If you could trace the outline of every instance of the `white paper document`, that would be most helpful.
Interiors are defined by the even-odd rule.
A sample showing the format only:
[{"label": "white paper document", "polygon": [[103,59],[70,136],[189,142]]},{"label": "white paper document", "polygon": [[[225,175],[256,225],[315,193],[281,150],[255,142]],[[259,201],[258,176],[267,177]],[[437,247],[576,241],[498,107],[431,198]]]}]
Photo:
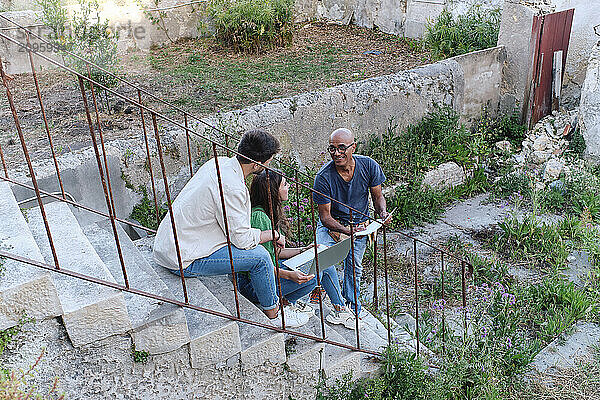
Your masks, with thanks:
[{"label": "white paper document", "polygon": [[[374,233],[380,228],[383,226],[383,221],[385,220],[380,219],[379,220],[375,220],[368,225],[365,229],[366,230],[360,231],[355,233],[355,236],[359,237],[368,235]],[[394,213],[397,210],[395,209],[390,212],[386,218],[386,220],[391,218]]]}]

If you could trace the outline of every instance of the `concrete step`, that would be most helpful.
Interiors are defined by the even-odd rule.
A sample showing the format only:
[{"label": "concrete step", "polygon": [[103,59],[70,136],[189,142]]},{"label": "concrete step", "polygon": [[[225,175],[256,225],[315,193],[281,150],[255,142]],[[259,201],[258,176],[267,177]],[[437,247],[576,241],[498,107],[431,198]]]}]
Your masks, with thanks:
[{"label": "concrete step", "polygon": [[[39,319],[58,316],[62,314],[62,308],[50,272],[35,266],[18,262],[10,259],[0,260],[0,331],[16,325],[25,312],[27,316]],[[39,262],[45,261],[27,225],[25,218],[18,205],[10,187],[7,182],[0,182],[0,249],[16,255],[29,258]]]},{"label": "concrete step", "polygon": [[[388,345],[387,339],[385,339],[380,336],[365,322],[359,332],[360,340],[360,348],[363,349],[378,352],[382,352]],[[379,364],[376,357],[365,353],[358,353],[360,356],[361,372],[361,376],[369,376],[375,374],[379,369]],[[353,346],[357,347],[357,338],[356,331],[349,329],[342,325],[336,325],[325,322],[326,328],[337,333],[346,340],[347,343]],[[331,310],[328,304],[323,304],[324,310],[323,311],[325,318]]]},{"label": "concrete step", "polygon": [[[145,351],[153,355],[172,351],[190,342],[190,338],[184,310],[175,305],[146,297],[124,292],[124,296],[133,330],[132,337],[136,350]],[[140,290],[168,298],[174,298],[172,293],[139,251],[137,247],[121,227],[117,224],[117,230],[130,288]],[[124,284],[122,269],[113,235],[112,225],[109,220],[103,220],[81,228],[99,256],[118,283]]]},{"label": "concrete step", "polygon": [[[332,379],[336,379],[351,371],[354,378],[355,379],[361,376],[361,354],[338,346],[316,342],[312,340],[288,335],[288,340],[293,338],[295,343],[293,347],[288,345],[293,351],[288,355],[287,365],[293,370],[301,374],[312,375],[323,369],[326,377]],[[322,337],[322,330],[318,310],[315,311],[317,315],[311,318],[308,324],[296,329],[300,332],[310,334],[318,337]],[[330,329],[326,324],[325,328],[326,338],[339,343],[347,344],[346,340],[334,330]]]},{"label": "concrete step", "polygon": [[[260,327],[241,322],[239,327],[241,342],[241,361],[244,368],[252,368],[263,364],[267,361],[276,364],[280,364],[286,361],[284,334]],[[229,276],[214,276],[212,277],[202,277],[201,281],[219,300],[229,311],[232,315],[236,315],[236,310],[235,297],[232,283]],[[267,324],[271,324],[271,322],[261,310],[242,295],[238,293],[241,317],[250,320]]]},{"label": "concrete step", "polygon": [[[190,356],[192,368],[202,368],[210,365],[225,363],[231,364],[237,362],[241,349],[240,333],[237,322],[184,307],[190,338]],[[153,237],[145,237],[134,242],[142,254],[160,278],[167,286],[176,300],[185,301],[180,277],[172,273],[165,268],[157,264],[153,260],[152,253]],[[209,291],[199,279],[189,278],[185,280],[190,304],[226,314],[230,314],[223,304]]]},{"label": "concrete step", "polygon": [[[54,281],[63,309],[63,321],[68,334],[74,346],[81,346],[117,334],[123,334],[131,329],[131,323],[128,316],[123,294],[118,290],[76,278],[60,274],[54,274]],[[81,229],[77,221],[66,203],[55,202],[44,205],[60,265],[62,268],[103,280],[116,283],[112,275],[99,257]],[[54,263],[39,207],[27,211],[29,227],[47,263]]]}]

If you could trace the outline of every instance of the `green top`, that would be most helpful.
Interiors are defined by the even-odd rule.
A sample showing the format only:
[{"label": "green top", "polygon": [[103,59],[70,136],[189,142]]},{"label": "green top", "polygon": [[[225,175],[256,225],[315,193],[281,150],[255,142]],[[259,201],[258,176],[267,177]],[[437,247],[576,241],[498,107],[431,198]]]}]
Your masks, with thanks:
[{"label": "green top", "polygon": [[[270,230],[272,229],[271,220],[262,207],[256,207],[252,208],[251,215],[251,227],[259,229],[262,231]],[[274,266],[275,264],[275,255],[272,241],[268,241],[261,244],[268,251],[271,256]]]}]

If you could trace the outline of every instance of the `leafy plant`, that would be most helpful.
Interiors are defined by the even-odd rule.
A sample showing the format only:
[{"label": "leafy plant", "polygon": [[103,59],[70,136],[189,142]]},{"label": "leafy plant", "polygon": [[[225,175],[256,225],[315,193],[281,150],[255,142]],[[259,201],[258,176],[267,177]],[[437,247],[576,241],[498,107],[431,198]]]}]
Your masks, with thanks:
[{"label": "leafy plant", "polygon": [[212,0],[207,7],[208,14],[213,19],[216,39],[225,46],[231,47],[238,52],[257,52],[277,46],[283,46],[291,43],[292,33],[292,24],[293,0]]},{"label": "leafy plant", "polygon": [[[102,68],[114,74],[118,72],[117,65],[119,60],[117,54],[117,44],[118,34],[110,29],[108,20],[101,20],[98,0],[79,0],[79,9],[74,12],[70,18],[59,0],[36,0],[42,11],[42,22],[51,29],[50,39],[54,45],[65,58],[67,64],[84,76],[88,76],[88,64],[77,57],[78,56],[97,65]],[[89,66],[89,72],[92,79],[107,87],[115,86],[119,79],[97,68]]]},{"label": "leafy plant", "polygon": [[516,107],[511,113],[495,117],[491,116],[486,108],[481,118],[475,122],[472,128],[473,131],[481,134],[487,142],[492,143],[504,140],[508,140],[514,147],[519,147],[524,139],[526,130],[526,126],[521,123],[520,112]]},{"label": "leafy plant", "polygon": [[135,363],[145,363],[147,362],[150,355],[151,354],[147,351],[141,350],[136,350],[135,345],[132,344],[131,353],[132,358]]},{"label": "leafy plant", "polygon": [[513,259],[519,260],[523,259],[533,261],[539,266],[555,270],[564,266],[569,252],[569,247],[565,240],[553,226],[539,221],[532,213],[521,220],[515,216],[509,218],[498,224],[500,231],[493,239],[495,249],[504,253]]},{"label": "leafy plant", "polygon": [[164,217],[168,210],[164,205],[159,205],[158,215],[159,219],[157,222],[154,201],[150,200],[148,196],[147,191],[143,186],[141,190],[143,196],[141,201],[133,207],[130,217],[131,218],[139,222],[142,226],[156,230],[160,222]]},{"label": "leafy plant", "polygon": [[380,400],[384,399],[411,400],[429,399],[429,389],[433,381],[432,377],[428,375],[424,363],[414,354],[400,351],[395,344],[385,349],[381,363],[381,376],[377,378],[361,380],[353,383],[351,373],[345,375],[340,379],[336,380],[334,384],[327,385],[325,380],[321,380],[318,386],[316,399],[320,400],[373,399]]},{"label": "leafy plant", "polygon": [[581,158],[586,150],[586,143],[580,130],[579,126],[574,132],[569,143],[568,150],[572,154],[577,158]]},{"label": "leafy plant", "polygon": [[482,9],[480,5],[472,5],[464,15],[459,15],[455,19],[450,11],[444,9],[435,22],[427,23],[424,39],[425,46],[431,49],[434,56],[439,59],[450,57],[496,46],[498,37],[501,13],[499,7],[491,10]]},{"label": "leafy plant", "polygon": [[65,399],[65,395],[58,392],[58,378],[55,378],[52,385],[45,394],[38,393],[36,387],[28,383],[27,379],[33,377],[33,372],[44,356],[45,350],[43,350],[35,361],[26,371],[12,371],[6,370],[0,373],[0,398],[8,400],[34,399],[39,400],[61,400]]}]

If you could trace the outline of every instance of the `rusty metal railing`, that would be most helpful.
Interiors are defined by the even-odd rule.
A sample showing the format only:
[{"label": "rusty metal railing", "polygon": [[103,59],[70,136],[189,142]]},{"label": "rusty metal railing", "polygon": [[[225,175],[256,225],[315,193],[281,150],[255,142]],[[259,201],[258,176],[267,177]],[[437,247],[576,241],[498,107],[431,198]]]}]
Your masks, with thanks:
[{"label": "rusty metal railing", "polygon": [[[30,43],[30,35],[47,42],[44,38],[0,15],[4,19],[25,32],[26,44],[0,32],[0,38],[16,45],[28,53],[32,75],[42,118],[60,188],[61,196],[40,189],[8,80],[0,59],[0,73],[33,186],[11,178],[0,142],[0,159],[4,172],[0,179],[34,192],[38,202],[52,253],[54,265],[43,263],[2,250],[0,256],[41,268],[146,297],[152,298],[198,311],[280,332],[374,355],[381,353],[361,346],[359,322],[356,318],[356,346],[327,339],[322,299],[319,295],[320,337],[286,329],[285,316],[281,306],[282,328],[242,318],[240,312],[235,267],[232,254],[227,215],[218,156],[218,148],[228,155],[241,156],[248,159],[229,146],[229,142],[238,138],[173,105],[136,85],[76,55],[70,54],[86,64],[88,74],[83,74],[62,63],[34,50]],[[142,129],[152,191],[155,214],[158,222],[160,218],[158,199],[146,122],[146,114],[150,114],[164,189],[181,280],[184,302],[130,287],[116,226],[117,222],[155,233],[153,229],[117,217],[102,127],[97,104],[96,89],[100,89],[121,99],[140,110],[139,116]],[[158,119],[180,128],[185,132],[187,154],[186,158],[191,178],[194,174],[192,158],[191,139],[200,140],[212,147],[224,219],[236,307],[236,315],[230,315],[190,304],[183,272],[184,268],[182,261],[170,191],[161,143],[161,135],[158,128]],[[35,69],[34,56],[42,59],[77,78],[101,183],[108,212],[97,210],[66,198],[59,165],[46,115],[42,94]],[[122,285],[81,274],[60,266],[49,225],[45,214],[42,196],[54,199],[110,219],[124,281]],[[315,206],[312,194],[318,194],[349,209],[351,222],[354,214],[368,220],[374,220],[371,216],[318,191],[301,181],[301,177],[312,178],[300,170],[287,166],[293,172],[287,175],[256,160],[249,159],[273,173],[282,175],[295,185],[297,199],[295,212],[297,232],[301,231],[299,192],[302,187],[310,192],[311,226],[316,262],[317,287],[321,288],[320,266],[318,266]],[[395,232],[412,242],[414,266],[414,313],[416,321],[416,352],[420,353],[419,302],[419,269],[417,243],[441,254],[442,299],[445,299],[444,284],[444,255],[461,264],[462,300],[465,327],[467,319],[466,309],[467,287],[466,266],[470,264],[465,260],[440,248],[401,232]],[[388,343],[392,342],[388,264],[388,228],[384,225],[382,231],[383,272],[384,272],[387,332]],[[136,90],[137,98],[132,99],[92,79],[89,67],[97,68]],[[142,95],[170,107],[183,116],[183,123],[160,112],[144,103]],[[378,254],[377,237],[375,237],[373,260],[374,307],[379,310],[379,303],[377,286],[378,270],[377,258]],[[222,135],[223,142],[193,129],[189,124],[190,118]],[[350,228],[353,281],[357,287],[354,253],[355,228],[351,223]],[[275,221],[272,206],[271,191],[268,195],[270,220]],[[358,315],[358,297],[354,290],[354,313]],[[276,281],[281,298],[281,279],[276,268]],[[95,118],[94,124],[89,104],[91,97]],[[275,246],[275,225],[271,226],[274,248]],[[96,131],[100,140],[100,147],[97,140]],[[89,94],[86,90],[86,85],[90,87]]]}]

